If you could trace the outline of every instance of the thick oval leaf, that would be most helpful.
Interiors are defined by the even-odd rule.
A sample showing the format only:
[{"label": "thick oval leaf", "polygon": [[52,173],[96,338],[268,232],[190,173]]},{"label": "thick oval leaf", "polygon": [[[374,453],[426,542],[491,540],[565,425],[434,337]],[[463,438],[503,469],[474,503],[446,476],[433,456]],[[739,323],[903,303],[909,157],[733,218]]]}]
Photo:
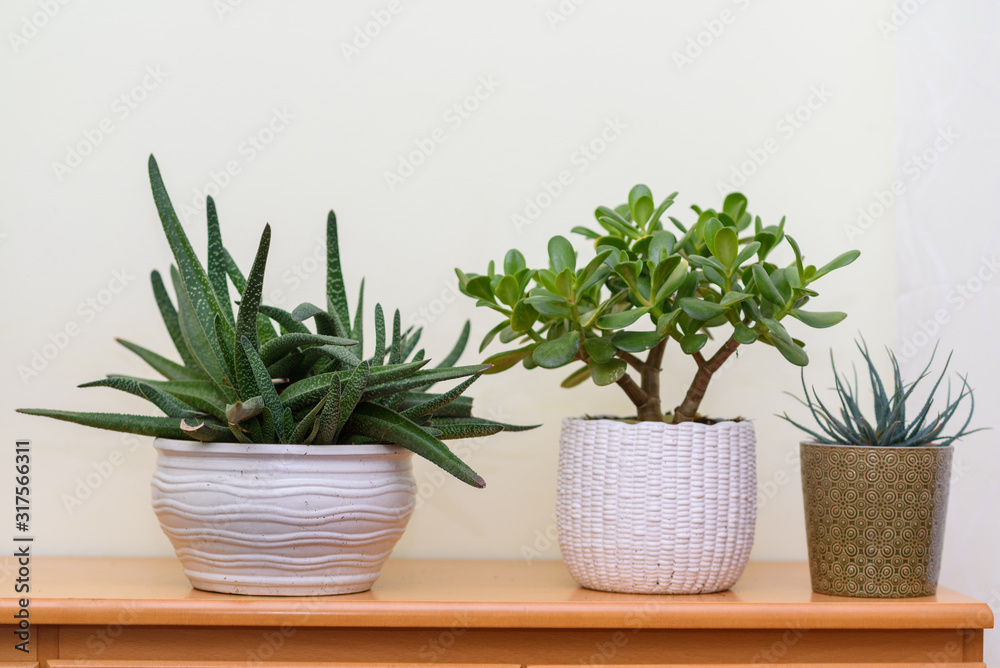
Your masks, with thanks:
[{"label": "thick oval leaf", "polygon": [[705,220],[703,230],[705,243],[712,255],[717,257],[716,248],[716,236],[724,227],[722,223],[716,217],[712,216]]},{"label": "thick oval leaf", "polygon": [[675,235],[668,231],[661,231],[654,234],[647,250],[647,258],[657,264],[672,253],[677,241]]},{"label": "thick oval leaf", "polygon": [[745,246],[739,253],[734,264],[736,266],[740,266],[754,255],[761,247],[760,242],[752,241]]},{"label": "thick oval leaf", "polygon": [[531,304],[522,299],[515,304],[510,321],[511,330],[517,332],[523,332],[529,329],[537,320],[539,313]]},{"label": "thick oval leaf", "polygon": [[688,316],[697,320],[709,320],[724,314],[727,312],[728,308],[716,303],[702,299],[694,298],[684,298],[679,301],[679,305]]},{"label": "thick oval leaf", "polygon": [[579,350],[580,336],[577,332],[569,332],[551,341],[547,341],[536,346],[532,354],[532,358],[537,365],[544,368],[558,368],[574,360]]},{"label": "thick oval leaf", "polygon": [[517,303],[520,296],[520,292],[517,279],[512,275],[505,275],[500,279],[495,292],[497,298],[503,303],[512,307]]},{"label": "thick oval leaf", "polygon": [[650,311],[650,307],[639,307],[616,313],[605,315],[597,319],[597,327],[605,330],[616,329],[620,329],[629,326],[634,323],[641,317]]},{"label": "thick oval leaf", "polygon": [[752,266],[754,280],[761,295],[776,305],[784,305],[786,302],[770,278],[762,265],[759,263]]},{"label": "thick oval leaf", "polygon": [[731,227],[724,227],[715,235],[715,249],[713,253],[725,267],[730,268],[734,266],[738,253],[738,242],[737,233],[735,229]]},{"label": "thick oval leaf", "polygon": [[807,325],[814,328],[825,328],[833,326],[837,324],[846,318],[846,313],[840,312],[810,312],[797,309],[791,310],[791,315]]},{"label": "thick oval leaf", "polygon": [[628,202],[633,221],[637,223],[640,227],[644,226],[650,218],[655,210],[655,206],[651,191],[646,185],[638,184],[632,188],[629,194]]},{"label": "thick oval leaf", "polygon": [[572,234],[573,233],[579,234],[588,239],[598,239],[601,235],[596,232],[585,227],[580,226],[576,226],[571,229]]},{"label": "thick oval leaf", "polygon": [[703,333],[693,333],[684,337],[680,343],[682,351],[686,354],[690,355],[700,350],[708,342],[708,336]]},{"label": "thick oval leaf", "polygon": [[785,359],[795,365],[803,367],[809,364],[808,356],[802,347],[793,342],[786,341],[778,337],[774,337],[774,344]]},{"label": "thick oval leaf", "polygon": [[627,364],[622,360],[616,358],[605,362],[590,361],[588,365],[591,377],[596,385],[603,386],[613,384],[625,375]]},{"label": "thick oval leaf", "polygon": [[735,192],[727,195],[724,201],[723,210],[732,220],[737,221],[741,218],[747,207],[747,198],[741,193]]},{"label": "thick oval leaf", "polygon": [[526,261],[522,253],[516,249],[510,249],[507,253],[504,260],[504,273],[508,275],[513,275],[527,267]]},{"label": "thick oval leaf", "polygon": [[490,302],[495,301],[491,286],[491,282],[489,276],[478,276],[469,280],[465,287],[466,293],[474,297]]},{"label": "thick oval leaf", "polygon": [[614,358],[617,353],[617,349],[610,339],[603,337],[592,337],[585,340],[584,347],[589,357],[594,360],[600,362],[604,362]]},{"label": "thick oval leaf", "polygon": [[551,268],[557,274],[567,268],[574,272],[576,265],[576,254],[570,242],[564,237],[558,235],[551,238],[548,244],[548,251]]},{"label": "thick oval leaf", "polygon": [[637,332],[635,331],[621,331],[615,333],[612,338],[612,342],[618,349],[630,352],[642,352],[654,347],[663,339],[656,331]]},{"label": "thick oval leaf", "polygon": [[742,323],[738,323],[734,329],[733,337],[738,343],[745,344],[752,344],[757,340],[758,336],[755,330]]},{"label": "thick oval leaf", "polygon": [[595,242],[595,249],[600,251],[602,246],[606,246],[611,247],[619,251],[628,250],[629,246],[627,242],[619,237],[609,236],[600,236]]}]

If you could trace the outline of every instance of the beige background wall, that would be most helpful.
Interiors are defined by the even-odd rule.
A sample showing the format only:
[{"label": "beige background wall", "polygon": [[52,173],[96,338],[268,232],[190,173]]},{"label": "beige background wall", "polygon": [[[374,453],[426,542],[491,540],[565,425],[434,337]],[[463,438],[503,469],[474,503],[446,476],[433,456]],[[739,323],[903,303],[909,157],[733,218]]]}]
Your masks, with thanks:
[{"label": "beige background wall", "polygon": [[[144,372],[141,363],[112,341],[118,335],[166,352],[170,348],[151,297],[147,274],[171,262],[146,182],[145,157],[155,152],[174,200],[192,209],[188,227],[198,249],[204,246],[203,216],[194,197],[216,178],[223,235],[245,267],[265,221],[275,228],[266,293],[283,307],[322,299],[323,271],[317,268],[326,211],[335,206],[342,223],[342,246],[349,285],[367,277],[368,301],[402,309],[405,321],[424,321],[430,355],[444,354],[468,317],[477,342],[494,320],[455,292],[453,266],[479,271],[514,245],[541,262],[548,237],[589,221],[595,205],[621,203],[633,183],[646,182],[658,197],[679,189],[679,216],[689,203],[719,204],[719,184],[743,173],[752,211],[775,224],[783,214],[811,261],[819,263],[852,246],[864,251],[858,264],[819,283],[822,308],[848,311],[851,317],[835,330],[803,331],[815,361],[809,377],[824,387],[827,349],[846,356],[859,330],[875,348],[893,343],[896,250],[892,209],[856,230],[858,212],[894,174],[895,49],[877,25],[892,13],[888,1],[662,3],[593,1],[280,3],[194,0],[154,4],[110,1],[62,5],[29,39],[0,48],[0,72],[6,96],[0,188],[0,267],[5,285],[0,404],[4,438],[29,437],[35,447],[34,510],[38,554],[167,555],[172,552],[149,507],[149,482],[154,460],[149,441],[10,413],[17,405],[145,412],[147,405],[109,390],[76,390],[75,385],[112,372]],[[425,498],[396,554],[411,557],[558,558],[552,540],[558,430],[561,417],[630,410],[617,388],[559,389],[560,372],[518,370],[480,380],[473,390],[481,411],[544,427],[471,444],[469,460],[489,481],[486,490],[475,491],[418,464]],[[758,430],[761,503],[755,559],[802,559],[805,550],[795,456],[798,433],[772,415],[795,406],[782,392],[797,389],[798,372],[771,349],[749,348],[714,383],[704,406],[712,415],[753,417]],[[694,368],[674,350],[667,357],[664,381],[667,408],[676,404]],[[570,183],[526,226],[511,221],[531,200],[544,203],[544,185],[566,170]],[[391,187],[385,175],[429,137],[436,146],[414,173]],[[6,3],[2,27],[18,35],[40,10],[37,1]],[[76,332],[39,372],[24,379],[17,369],[69,329]],[[364,48],[344,49],[374,16],[392,18]],[[98,144],[73,168],[66,151],[82,142]],[[580,150],[590,143],[598,153],[591,161]],[[456,103],[476,109],[458,116]]]}]

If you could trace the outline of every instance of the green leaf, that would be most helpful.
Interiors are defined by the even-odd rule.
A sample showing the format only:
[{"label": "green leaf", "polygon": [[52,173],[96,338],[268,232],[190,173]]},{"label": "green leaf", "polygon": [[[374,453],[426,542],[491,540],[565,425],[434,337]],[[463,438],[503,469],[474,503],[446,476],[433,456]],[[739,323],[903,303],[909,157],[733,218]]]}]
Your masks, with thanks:
[{"label": "green leaf", "polygon": [[574,297],[574,288],[575,278],[572,269],[567,267],[557,274],[555,283],[556,293],[568,299]]},{"label": "green leaf", "polygon": [[592,376],[591,374],[589,366],[585,364],[572,373],[560,383],[562,388],[572,388],[582,383]]},{"label": "green leaf", "polygon": [[322,445],[335,443],[336,433],[340,424],[340,417],[341,382],[339,376],[334,375],[331,379],[330,387],[324,402],[324,406],[313,428],[316,434],[312,439],[312,443]]},{"label": "green leaf", "polygon": [[376,343],[375,350],[371,359],[372,363],[377,366],[381,366],[385,360],[385,354],[386,332],[384,314],[380,304],[376,304],[374,313],[376,333]]},{"label": "green leaf", "polygon": [[[249,340],[255,349],[259,349],[257,326],[257,319],[262,293],[264,276],[270,241],[271,231],[269,225],[265,225],[259,244],[258,250],[243,292],[236,321],[236,337],[245,337]],[[235,360],[237,384],[240,389],[255,387],[251,369],[239,360],[242,352],[238,349],[233,351]],[[257,393],[252,391],[248,394],[241,392],[241,398],[245,399]],[[247,375],[247,371],[251,371],[251,375]]]},{"label": "green leaf", "polygon": [[747,198],[741,193],[735,192],[727,195],[724,201],[723,210],[733,221],[739,221],[745,212],[747,205]]},{"label": "green leaf", "polygon": [[597,327],[608,330],[615,329],[619,329],[630,326],[640,318],[651,310],[650,307],[640,307],[602,316],[597,321]]},{"label": "green leaf", "polygon": [[427,399],[409,406],[401,411],[401,415],[414,420],[433,414],[440,415],[440,411],[459,398],[466,389],[479,378],[481,374],[475,374],[447,392],[435,395],[426,394]]},{"label": "green leaf", "polygon": [[854,262],[860,255],[860,250],[854,250],[843,253],[830,262],[817,269],[815,273],[810,280],[813,281],[835,270],[846,266]]},{"label": "green leaf", "polygon": [[329,312],[314,304],[306,302],[297,306],[292,312],[293,319],[300,322],[313,318],[316,324],[317,333],[329,336],[340,336],[347,339],[347,328],[340,323],[332,312]]},{"label": "green leaf", "polygon": [[752,344],[757,340],[758,336],[755,330],[742,323],[737,323],[734,328],[733,338],[739,343],[744,344]]},{"label": "green leaf", "polygon": [[331,439],[331,443],[336,443],[340,433],[361,399],[372,377],[370,365],[366,362],[354,369],[346,378],[341,385],[338,410],[339,418],[335,430]]},{"label": "green leaf", "polygon": [[510,322],[511,329],[515,332],[524,332],[531,328],[538,318],[539,312],[530,304],[525,301],[525,299],[520,299],[514,306]]},{"label": "green leaf", "polygon": [[656,229],[657,224],[665,212],[673,203],[678,193],[674,192],[663,200],[648,222],[648,230],[652,232]]},{"label": "green leaf", "polygon": [[754,280],[761,295],[776,305],[784,306],[785,301],[767,273],[762,264],[758,263],[752,266],[752,271]]},{"label": "green leaf", "polygon": [[599,386],[604,386],[616,383],[621,377],[625,375],[627,364],[621,359],[614,358],[605,362],[592,361],[588,362],[588,368],[592,379],[595,384]]},{"label": "green leaf", "polygon": [[197,411],[192,407],[178,400],[174,397],[153,386],[142,381],[122,376],[113,376],[107,378],[79,385],[80,388],[99,387],[107,387],[128,393],[150,401],[168,417],[193,417],[197,415]]},{"label": "green leaf", "polygon": [[504,262],[504,273],[508,275],[513,275],[527,267],[526,261],[522,253],[516,249],[511,249],[506,254]]},{"label": "green leaf", "polygon": [[601,235],[588,228],[580,226],[576,226],[571,229],[572,233],[580,234],[586,238],[591,239],[598,239]]},{"label": "green leaf", "polygon": [[346,429],[370,438],[375,442],[395,444],[408,449],[430,461],[464,482],[473,486],[481,488],[485,486],[483,479],[455,455],[442,443],[428,434],[416,423],[391,410],[373,403],[366,402],[358,405],[347,424]]},{"label": "green leaf", "polygon": [[206,201],[208,232],[208,244],[207,255],[208,259],[207,272],[210,284],[225,317],[231,325],[235,324],[229,295],[227,279],[227,263],[226,252],[223,246],[215,203],[213,197],[207,196]]},{"label": "green leaf", "polygon": [[657,327],[656,332],[659,337],[665,337],[667,334],[669,329],[683,311],[679,307],[671,311],[660,316],[657,321]]},{"label": "green leaf", "polygon": [[612,342],[616,348],[631,352],[641,352],[654,347],[663,339],[656,331],[647,331],[643,332],[631,331],[619,331],[614,334],[612,338]]},{"label": "green leaf", "polygon": [[313,429],[317,418],[325,405],[325,401],[320,401],[305,415],[294,429],[291,437],[289,441],[295,444],[310,444],[312,440],[310,436],[314,438]]},{"label": "green leaf", "polygon": [[465,288],[465,292],[469,295],[488,302],[495,302],[494,295],[491,286],[491,282],[489,276],[479,276],[470,279]]},{"label": "green leaf", "polygon": [[684,353],[690,355],[700,350],[708,342],[708,336],[703,333],[691,333],[683,338],[680,342],[681,348]]},{"label": "green leaf", "polygon": [[236,379],[231,379],[224,365],[222,349],[219,343],[219,336],[215,333],[214,314],[206,331],[196,313],[178,272],[172,270],[172,277],[178,300],[178,311],[179,321],[185,342],[200,366],[203,374],[214,382],[229,400],[235,400],[237,396],[233,389]]},{"label": "green leaf", "polygon": [[779,337],[775,336],[773,340],[775,346],[785,359],[795,365],[803,367],[809,364],[808,356],[802,347],[793,342],[786,341]]},{"label": "green leaf", "polygon": [[206,272],[197,257],[189,240],[186,235],[172,206],[154,157],[150,155],[148,164],[150,181],[154,199],[163,228],[175,259],[182,284],[192,307],[192,315],[197,318],[203,330],[207,333],[212,333],[214,316],[219,315],[223,320],[225,338],[231,338],[234,333],[230,320],[226,319],[225,310],[220,304],[212,287]]},{"label": "green leaf", "polygon": [[655,206],[651,191],[646,185],[640,184],[633,187],[629,193],[628,202],[633,221],[638,224],[640,228],[644,226],[651,217],[655,209]]},{"label": "green leaf", "polygon": [[735,260],[732,266],[737,267],[741,266],[755,254],[759,250],[761,246],[759,242],[753,241],[744,246],[740,251]]},{"label": "green leaf", "polygon": [[499,332],[503,330],[511,324],[508,320],[500,323],[488,332],[482,341],[479,348],[479,352],[482,353]]},{"label": "green leaf", "polygon": [[775,340],[781,340],[786,343],[790,344],[793,342],[792,338],[783,325],[774,319],[765,317],[760,320],[774,336]]},{"label": "green leaf", "polygon": [[[712,255],[717,257],[716,246],[716,236],[724,227],[721,221],[717,218],[713,216],[708,216],[704,221],[702,229],[703,229],[704,239],[706,245]],[[699,221],[701,223],[701,216]]]},{"label": "green leaf", "polygon": [[575,359],[579,349],[580,339],[579,333],[571,331],[553,340],[539,344],[532,353],[532,359],[537,365],[543,368],[556,368],[564,365]]},{"label": "green leaf", "polygon": [[401,327],[401,316],[400,312],[397,308],[394,313],[393,326],[393,334],[390,347],[389,360],[390,365],[403,363]]},{"label": "green leaf", "polygon": [[388,382],[376,382],[370,379],[364,392],[363,399],[368,400],[418,388],[433,383],[455,379],[468,376],[481,374],[490,369],[489,365],[471,365],[439,369],[419,370],[401,379]]},{"label": "green leaf", "polygon": [[225,419],[225,407],[228,400],[210,380],[169,380],[165,381],[136,378],[121,376],[150,385],[167,393],[195,409],[209,414],[219,419]]},{"label": "green leaf", "polygon": [[186,440],[190,440],[189,436],[180,428],[181,418],[143,416],[123,414],[78,412],[44,409],[16,409],[20,413],[48,417],[91,427],[148,436]]},{"label": "green leaf", "polygon": [[439,368],[452,367],[460,358],[464,351],[469,339],[471,328],[470,321],[467,320],[464,324],[459,337],[453,347],[437,366]]},{"label": "green leaf", "polygon": [[731,227],[725,227],[719,230],[715,237],[715,248],[713,255],[728,269],[734,267],[736,259],[738,255],[738,239],[736,230]]},{"label": "green leaf", "polygon": [[156,371],[169,380],[202,380],[207,377],[198,369],[192,369],[185,367],[141,346],[116,337],[116,341],[140,357]]},{"label": "green leaf", "polygon": [[484,373],[488,374],[495,374],[510,368],[520,362],[527,357],[531,355],[537,344],[533,344],[514,350],[500,352],[485,359],[482,363],[493,366]]},{"label": "green leaf", "polygon": [[328,214],[327,225],[327,275],[326,288],[328,309],[332,317],[339,325],[338,329],[330,333],[346,337],[349,332],[350,312],[339,252],[339,248],[337,222],[335,213],[332,209]]},{"label": "green leaf", "polygon": [[604,362],[614,358],[617,353],[617,349],[610,338],[606,337],[589,337],[584,341],[584,346],[588,356],[592,359],[599,362]]},{"label": "green leaf", "polygon": [[840,312],[810,312],[799,309],[793,309],[790,314],[808,326],[815,328],[825,328],[833,326],[837,324],[846,318],[846,313]]},{"label": "green leaf", "polygon": [[728,311],[728,307],[709,301],[703,299],[693,298],[684,298],[679,301],[679,305],[687,315],[696,320],[709,320],[724,314]]},{"label": "green leaf", "polygon": [[[253,370],[259,392],[263,398],[266,409],[270,411],[273,416],[283,416],[284,408],[265,365],[257,351],[253,347],[253,343],[244,335],[241,339],[242,347],[248,358]],[[275,431],[280,441],[285,443],[284,423],[282,419],[276,419],[274,425]]]},{"label": "green leaf", "polygon": [[197,368],[197,362],[184,341],[176,311],[164,285],[162,278],[158,271],[151,272],[151,281],[155,299],[168,333],[185,366],[192,368]]},{"label": "green leaf", "polygon": [[[657,305],[681,287],[688,275],[689,265],[686,260],[682,259],[673,268],[670,273],[662,282],[659,286],[652,302]],[[657,267],[657,274],[661,273],[660,268],[660,264]],[[669,262],[669,258],[663,262]]]},{"label": "green leaf", "polygon": [[520,297],[520,290],[516,278],[512,275],[505,275],[500,279],[495,292],[498,299],[503,303],[512,307],[517,303]]},{"label": "green leaf", "polygon": [[729,306],[746,300],[752,298],[752,295],[743,292],[735,291],[729,291],[724,295],[720,301],[720,305],[725,306]]},{"label": "green leaf", "polygon": [[569,269],[571,272],[575,271],[576,263],[576,254],[570,242],[564,237],[558,235],[551,238],[548,244],[548,253],[552,271],[557,274],[561,272],[565,269]]},{"label": "green leaf", "polygon": [[488,436],[504,431],[504,426],[498,423],[473,419],[462,419],[437,419],[432,421],[433,428],[438,430],[437,438],[443,440],[465,438],[475,438]]},{"label": "green leaf", "polygon": [[289,353],[301,347],[324,345],[349,346],[356,345],[356,341],[339,337],[316,334],[288,333],[270,341],[261,346],[259,355],[266,364],[272,364]]},{"label": "green leaf", "polygon": [[[310,331],[303,323],[298,321],[293,318],[292,314],[280,308],[261,304],[258,308],[259,314],[276,322],[287,332],[292,333],[310,333]],[[277,336],[268,337],[269,340]],[[258,326],[258,333],[260,331]]]}]

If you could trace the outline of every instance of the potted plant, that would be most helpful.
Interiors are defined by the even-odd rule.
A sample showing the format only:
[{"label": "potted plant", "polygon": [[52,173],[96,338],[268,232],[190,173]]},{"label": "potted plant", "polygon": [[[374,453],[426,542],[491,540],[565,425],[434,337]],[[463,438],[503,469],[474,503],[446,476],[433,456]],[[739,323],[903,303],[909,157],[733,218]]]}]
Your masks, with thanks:
[{"label": "potted plant", "polygon": [[[804,404],[818,424],[813,429],[804,426],[785,415],[781,416],[812,437],[800,445],[807,539],[812,586],[815,593],[859,597],[907,597],[935,595],[941,562],[954,441],[979,430],[968,430],[975,405],[972,390],[964,376],[958,397],[952,402],[950,384],[944,410],[931,418],[931,410],[949,364],[950,355],[924,403],[907,418],[907,404],[921,380],[928,376],[935,354],[915,381],[904,384],[895,355],[888,351],[892,367],[892,382],[889,390],[874,366],[866,345],[858,343],[873,395],[874,420],[862,412],[856,369],[852,381],[838,373],[831,353],[835,381],[836,413],[825,405],[813,387],[811,394],[803,380]],[[967,397],[970,411],[962,427],[950,437],[942,432]]]},{"label": "potted plant", "polygon": [[[698,412],[713,375],[740,346],[759,342],[772,346],[791,363],[802,366],[809,362],[801,340],[794,338],[781,322],[789,316],[810,327],[829,327],[843,320],[844,314],[803,309],[816,294],[811,285],[827,274],[854,261],[860,253],[851,250],[818,268],[805,263],[797,243],[784,233],[784,221],[767,227],[747,211],[747,199],[740,193],[728,194],[719,210],[692,207],[698,218],[689,226],[669,217],[677,232],[665,229],[664,215],[677,193],[656,205],[649,187],[639,184],[630,191],[627,205],[597,208],[595,216],[602,231],[576,226],[573,231],[593,241],[594,256],[579,259],[569,240],[557,235],[548,242],[548,267],[529,268],[521,251],[509,250],[501,268],[491,263],[485,275],[457,271],[462,292],[503,317],[485,337],[480,352],[495,338],[518,346],[487,358],[493,374],[521,362],[526,368],[574,366],[561,385],[569,388],[590,379],[598,385],[619,385],[636,407],[635,417],[614,419],[569,418],[563,421],[560,445],[557,521],[561,550],[572,576],[583,586],[601,590],[642,593],[700,593],[728,589],[741,575],[751,549],[755,519],[755,437],[752,422],[742,419],[709,419]],[[671,342],[698,367],[681,403],[665,415],[662,409],[660,375],[662,357]],[[771,254],[785,241],[795,257],[785,267],[774,264]],[[705,347],[713,337],[719,343],[710,355]]]},{"label": "potted plant", "polygon": [[[399,310],[389,338],[380,305],[375,307],[375,342],[372,356],[363,355],[362,290],[355,319],[351,322],[340,263],[335,214],[328,214],[327,310],[305,303],[291,313],[260,304],[271,231],[266,225],[250,272],[245,278],[223,246],[214,202],[208,198],[208,268],[200,263],[171,205],[155,160],[150,156],[149,172],[154,199],[177,266],[170,268],[177,307],[171,299],[158,272],[152,272],[153,291],[165,325],[181,359],[181,364],[130,342],[120,341],[165,378],[158,381],[114,374],[82,387],[109,387],[146,398],[165,414],[159,417],[33,409],[19,411],[101,428],[154,436],[158,457],[153,483],[153,507],[194,587],[216,592],[276,595],[314,595],[358,592],[369,589],[402,532],[415,505],[415,487],[409,455],[416,452],[469,485],[484,487],[483,479],[449,450],[444,439],[489,435],[514,426],[472,417],[470,399],[461,395],[489,365],[455,366],[468,339],[468,323],[454,349],[437,368],[427,369],[423,351],[416,349],[421,331],[401,331]],[[428,391],[436,382],[465,379],[443,394]],[[229,281],[240,295],[238,311],[231,307]],[[303,323],[314,320],[315,333]]]}]

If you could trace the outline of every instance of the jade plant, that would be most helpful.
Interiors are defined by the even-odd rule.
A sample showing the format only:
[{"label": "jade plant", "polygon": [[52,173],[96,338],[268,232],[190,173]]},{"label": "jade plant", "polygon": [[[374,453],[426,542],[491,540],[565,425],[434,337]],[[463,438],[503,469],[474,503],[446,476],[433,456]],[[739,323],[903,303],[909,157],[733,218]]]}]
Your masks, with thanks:
[{"label": "jade plant", "polygon": [[[845,313],[809,311],[805,307],[817,294],[811,285],[827,274],[856,260],[859,251],[846,252],[819,267],[807,264],[797,242],[785,232],[785,221],[767,226],[747,211],[747,198],[739,193],[728,194],[719,210],[691,206],[698,218],[688,225],[668,216],[672,229],[666,229],[664,215],[678,193],[671,194],[657,206],[649,187],[640,184],[631,189],[627,203],[614,208],[599,206],[594,213],[601,230],[577,226],[571,231],[593,241],[594,254],[579,259],[570,241],[559,235],[548,241],[548,267],[530,268],[520,250],[509,250],[500,268],[491,262],[485,275],[457,271],[461,291],[503,318],[484,338],[480,352],[496,337],[504,344],[518,342],[517,347],[495,354],[484,361],[493,367],[485,373],[497,373],[520,362],[526,367],[556,368],[575,365],[561,386],[572,387],[590,379],[598,385],[618,384],[635,406],[638,420],[679,423],[703,418],[698,411],[712,377],[740,346],[759,342],[773,347],[792,364],[803,366],[809,362],[802,340],[794,337],[781,322],[790,316],[811,328],[831,327],[844,319]],[[661,406],[660,377],[662,359],[670,341],[695,362],[697,369],[681,403],[665,416]],[[784,244],[791,249],[789,264],[777,264],[772,254]],[[704,352],[711,339],[718,343],[713,353]]]},{"label": "jade plant", "polygon": [[[837,402],[832,410],[825,405],[814,388],[807,389],[803,370],[802,385],[805,399],[789,394],[808,409],[819,427],[811,429],[790,418],[787,414],[779,416],[805,432],[818,444],[899,447],[948,446],[956,440],[981,430],[968,430],[974,410],[974,394],[965,376],[960,376],[962,386],[956,399],[952,402],[952,387],[949,379],[943,410],[931,417],[931,411],[952,357],[949,355],[939,376],[911,421],[907,421],[907,404],[919,383],[929,375],[937,350],[936,345],[928,363],[916,380],[910,383],[904,383],[898,362],[891,350],[887,350],[892,369],[892,383],[889,391],[876,369],[866,344],[855,342],[864,360],[872,395],[872,407],[874,419],[870,420],[861,407],[857,369],[854,368],[853,381],[838,372],[831,350],[831,364],[835,380],[834,392]],[[968,414],[962,427],[950,436],[942,432],[967,397],[969,401]]]},{"label": "jade plant", "polygon": [[[490,365],[454,366],[463,352],[470,332],[468,322],[453,349],[436,368],[427,368],[423,350],[416,350],[421,330],[401,331],[399,310],[395,312],[391,337],[387,337],[383,308],[376,304],[374,350],[369,357],[363,353],[363,281],[353,324],[351,320],[341,267],[335,214],[330,211],[327,223],[327,310],[307,303],[290,312],[260,303],[271,232],[265,225],[251,270],[245,277],[224,247],[214,201],[207,198],[208,237],[207,268],[201,264],[171,204],[154,158],[150,155],[149,174],[155,203],[176,264],[169,273],[176,297],[176,308],[158,271],[151,272],[152,289],[162,318],[180,358],[180,363],[126,340],[118,341],[149,364],[163,379],[113,375],[80,387],[108,387],[141,397],[153,403],[165,416],[152,416],[20,408],[21,413],[45,416],[94,427],[160,437],[206,441],[324,445],[368,443],[396,444],[415,452],[471,486],[483,487],[485,481],[447,447],[443,440],[492,435],[504,429],[524,429],[472,416],[472,400],[462,394]],[[428,392],[435,383],[456,379],[465,379],[446,393]],[[230,281],[240,297],[234,310],[229,291]],[[315,324],[315,333],[304,322],[311,319]]]}]

